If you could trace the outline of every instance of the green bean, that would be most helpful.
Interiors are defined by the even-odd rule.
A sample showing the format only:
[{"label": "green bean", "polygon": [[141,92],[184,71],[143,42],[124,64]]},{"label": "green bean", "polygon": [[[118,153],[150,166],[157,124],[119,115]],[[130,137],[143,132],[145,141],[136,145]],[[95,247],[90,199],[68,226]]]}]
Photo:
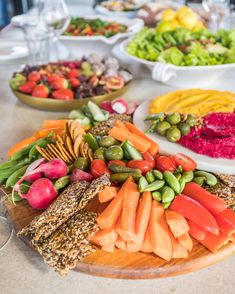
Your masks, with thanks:
[{"label": "green bean", "polygon": [[165,180],[170,187],[175,191],[177,195],[180,193],[180,184],[176,177],[175,178],[174,174],[168,171],[164,171],[163,175]]},{"label": "green bean", "polygon": [[25,164],[23,161],[22,163],[14,166],[8,169],[1,170],[0,173],[0,183],[6,182],[4,181],[9,177],[16,171],[21,167],[25,165]]},{"label": "green bean", "polygon": [[6,186],[7,188],[9,187],[13,187],[17,182],[25,173],[26,170],[28,166],[27,164],[26,166],[24,166],[18,169],[9,176],[6,182]]},{"label": "green bean", "polygon": [[215,186],[217,183],[217,178],[213,175],[207,172],[203,171],[195,171],[194,174],[196,177],[205,177],[205,181],[207,185],[211,186]]},{"label": "green bean", "polygon": [[162,121],[163,120],[165,116],[163,112],[159,112],[161,113],[151,114],[147,115],[145,119],[145,121],[151,120],[153,121],[157,120],[160,121],[158,120]]},{"label": "green bean", "polygon": [[38,143],[33,146],[30,150],[28,156],[30,159],[34,159],[38,157],[39,153],[37,149],[35,148],[38,146],[42,148],[45,148],[48,143],[47,140],[43,139],[39,142],[39,141],[38,139]]}]

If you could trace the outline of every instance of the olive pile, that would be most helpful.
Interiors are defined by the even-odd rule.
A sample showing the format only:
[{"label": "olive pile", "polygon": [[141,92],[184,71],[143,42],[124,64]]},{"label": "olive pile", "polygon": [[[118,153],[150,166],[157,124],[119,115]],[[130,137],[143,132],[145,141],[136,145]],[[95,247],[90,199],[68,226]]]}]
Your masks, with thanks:
[{"label": "olive pile", "polygon": [[94,154],[94,158],[97,159],[108,160],[106,161],[115,160],[122,160],[123,158],[123,150],[121,146],[119,144],[113,137],[109,136],[104,136],[100,138],[98,138],[97,142],[99,146],[99,148],[95,150]]},{"label": "olive pile", "polygon": [[170,114],[162,113],[152,114],[147,116],[145,120],[146,121],[151,121],[151,125],[147,131],[147,133],[151,133],[155,132],[160,135],[162,136],[166,136],[169,141],[172,142],[177,142],[180,140],[181,136],[186,135],[190,132],[191,127],[194,127],[200,124],[200,120],[199,117],[193,114],[185,115],[176,112],[174,113],[168,113]]}]

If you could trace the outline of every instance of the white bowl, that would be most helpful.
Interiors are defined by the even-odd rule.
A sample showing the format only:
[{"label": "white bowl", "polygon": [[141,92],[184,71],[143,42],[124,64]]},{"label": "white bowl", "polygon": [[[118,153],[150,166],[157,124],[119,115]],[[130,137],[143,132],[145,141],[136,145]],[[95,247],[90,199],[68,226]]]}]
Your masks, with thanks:
[{"label": "white bowl", "polygon": [[144,65],[151,70],[153,79],[164,84],[180,88],[196,88],[194,87],[207,88],[214,83],[226,72],[230,70],[233,75],[235,72],[235,63],[231,64],[227,64],[207,66],[178,66],[161,62],[153,62],[149,61],[130,55],[127,51],[127,47],[131,40],[130,39],[123,41],[120,45],[120,51],[128,58],[134,62],[140,64]]},{"label": "white bowl", "polygon": [[109,38],[102,36],[69,36],[61,35],[58,39],[66,45],[73,57],[77,57],[78,51],[83,52],[87,54],[94,52],[94,51],[99,54],[104,56],[111,53],[113,45],[124,38],[127,38],[135,34],[143,28],[144,24],[143,20],[139,19],[132,19],[116,17],[111,17],[99,15],[94,15],[85,17],[87,19],[94,19],[98,18],[105,21],[114,22],[114,21],[127,26],[128,27],[127,32],[117,34]]}]

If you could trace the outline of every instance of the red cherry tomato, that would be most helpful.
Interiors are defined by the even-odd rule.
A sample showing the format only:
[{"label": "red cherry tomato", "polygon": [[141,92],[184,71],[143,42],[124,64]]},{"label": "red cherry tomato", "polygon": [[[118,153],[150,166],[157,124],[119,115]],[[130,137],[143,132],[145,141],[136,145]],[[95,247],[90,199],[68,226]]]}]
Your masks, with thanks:
[{"label": "red cherry tomato", "polygon": [[179,167],[179,165],[182,166],[183,171],[194,171],[192,170],[196,169],[197,165],[195,161],[189,157],[181,153],[179,153],[173,156],[175,162]]},{"label": "red cherry tomato", "polygon": [[155,166],[155,160],[153,156],[152,157],[152,153],[151,155],[148,151],[144,152],[141,153],[145,161],[146,160],[151,166],[151,168],[154,168]]},{"label": "red cherry tomato", "polygon": [[108,166],[110,166],[112,164],[121,165],[119,166],[124,166],[125,168],[126,164],[124,161],[118,160],[112,160],[108,162]]},{"label": "red cherry tomato", "polygon": [[130,168],[136,168],[140,169],[143,174],[144,174],[151,170],[152,169],[150,163],[148,161],[144,160],[132,160],[128,162],[127,165]]},{"label": "red cherry tomato", "polygon": [[176,169],[175,163],[172,161],[170,157],[166,156],[163,155],[163,156],[158,157],[156,160],[156,168],[160,171],[162,172],[167,171],[174,172]]},{"label": "red cherry tomato", "polygon": [[106,163],[102,160],[98,159],[96,159],[91,162],[91,172],[94,177],[97,178],[101,176],[106,173],[110,173],[107,166],[106,167]]}]

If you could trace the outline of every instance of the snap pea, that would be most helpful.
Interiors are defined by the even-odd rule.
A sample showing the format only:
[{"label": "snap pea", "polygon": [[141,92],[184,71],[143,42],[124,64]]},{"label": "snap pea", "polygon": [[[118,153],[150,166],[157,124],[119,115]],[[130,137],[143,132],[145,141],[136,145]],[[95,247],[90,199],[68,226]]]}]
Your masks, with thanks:
[{"label": "snap pea", "polygon": [[56,180],[55,184],[54,185],[55,189],[58,190],[59,190],[66,187],[70,182],[70,176],[68,175],[65,176],[60,178]]},{"label": "snap pea", "polygon": [[163,174],[158,170],[154,169],[153,172],[154,175],[157,179],[162,180],[163,178]]},{"label": "snap pea", "polygon": [[29,151],[28,157],[31,159],[34,159],[38,157],[39,153],[37,149],[35,148],[38,146],[42,148],[45,148],[48,143],[53,143],[54,141],[52,139],[48,138],[42,138],[37,141],[37,145],[36,143]]},{"label": "snap pea", "polygon": [[147,115],[145,119],[145,121],[152,120],[158,120],[162,121],[165,117],[164,113],[163,112],[159,112],[161,113],[151,114]]},{"label": "snap pea", "polygon": [[0,175],[0,183],[2,183],[8,178],[16,171],[20,168],[26,164],[23,162],[18,164],[14,166],[11,166],[13,167],[7,169],[1,170]]},{"label": "snap pea", "polygon": [[154,200],[155,199],[157,201],[162,201],[162,197],[160,192],[159,191],[156,191],[152,192],[152,196]]},{"label": "snap pea", "polygon": [[175,196],[175,193],[173,189],[168,186],[163,186],[160,190],[161,195],[162,199],[162,202],[165,203],[169,202],[173,200]]},{"label": "snap pea", "polygon": [[21,161],[13,161],[9,160],[5,162],[4,161],[1,165],[0,163],[0,171],[4,169],[6,169],[10,168],[15,165],[19,163]]},{"label": "snap pea", "polygon": [[144,192],[145,187],[147,187],[149,183],[148,182],[144,176],[141,176],[140,180],[139,178],[138,186],[139,190],[141,193]]},{"label": "snap pea", "polygon": [[207,172],[203,171],[195,171],[194,174],[196,177],[205,177],[205,181],[207,185],[211,186],[215,186],[217,183],[217,178],[213,175]]},{"label": "snap pea", "polygon": [[165,208],[163,209],[167,209],[171,204],[171,201],[167,202],[162,203],[162,206]]},{"label": "snap pea", "polygon": [[108,165],[110,166],[108,167],[110,171],[112,171],[114,173],[118,173],[133,172],[141,173],[141,170],[136,168],[130,168],[125,166],[121,166],[116,164],[110,164],[112,165]]},{"label": "snap pea", "polygon": [[162,187],[164,186],[165,182],[164,180],[157,180],[147,186],[145,187],[144,191],[148,191],[152,192],[153,191],[158,190]]},{"label": "snap pea", "polygon": [[98,143],[96,139],[91,133],[87,133],[85,136],[85,140],[88,144],[90,148],[91,148],[94,153],[99,147]]},{"label": "snap pea", "polygon": [[206,179],[205,177],[195,177],[193,178],[193,182],[194,182],[199,185],[202,186],[204,183]]},{"label": "snap pea", "polygon": [[147,130],[145,133],[148,133],[146,134],[151,133],[152,133],[156,131],[156,128],[159,123],[159,121],[153,121],[151,125]]},{"label": "snap pea", "polygon": [[7,188],[9,187],[13,187],[17,182],[25,173],[26,170],[28,166],[27,164],[26,166],[24,166],[18,169],[9,176],[6,182],[6,186]]},{"label": "snap pea", "polygon": [[168,171],[164,171],[163,175],[166,182],[176,193],[178,195],[180,192],[180,184],[176,177],[175,178],[174,174]]},{"label": "snap pea", "polygon": [[27,156],[28,156],[30,149],[36,145],[40,139],[36,141],[23,148],[17,152],[13,154],[11,158],[9,159],[12,160],[17,160],[25,158]]},{"label": "snap pea", "polygon": [[155,177],[153,173],[154,172],[148,171],[145,176],[149,184],[153,183],[155,181]]},{"label": "snap pea", "polygon": [[183,172],[181,179],[185,181],[185,183],[188,183],[192,181],[194,176],[194,175],[193,171],[187,171]]},{"label": "snap pea", "polygon": [[174,173],[175,176],[178,181],[179,181],[182,175],[180,174],[182,173]]},{"label": "snap pea", "polygon": [[138,180],[141,176],[141,173],[140,173],[134,172],[136,173],[121,173],[111,174],[110,178],[111,182],[123,182],[129,178],[129,177],[133,177],[134,180]]},{"label": "snap pea", "polygon": [[182,177],[179,181],[180,185],[180,192],[181,194],[183,190],[184,190],[186,182],[185,181]]}]

